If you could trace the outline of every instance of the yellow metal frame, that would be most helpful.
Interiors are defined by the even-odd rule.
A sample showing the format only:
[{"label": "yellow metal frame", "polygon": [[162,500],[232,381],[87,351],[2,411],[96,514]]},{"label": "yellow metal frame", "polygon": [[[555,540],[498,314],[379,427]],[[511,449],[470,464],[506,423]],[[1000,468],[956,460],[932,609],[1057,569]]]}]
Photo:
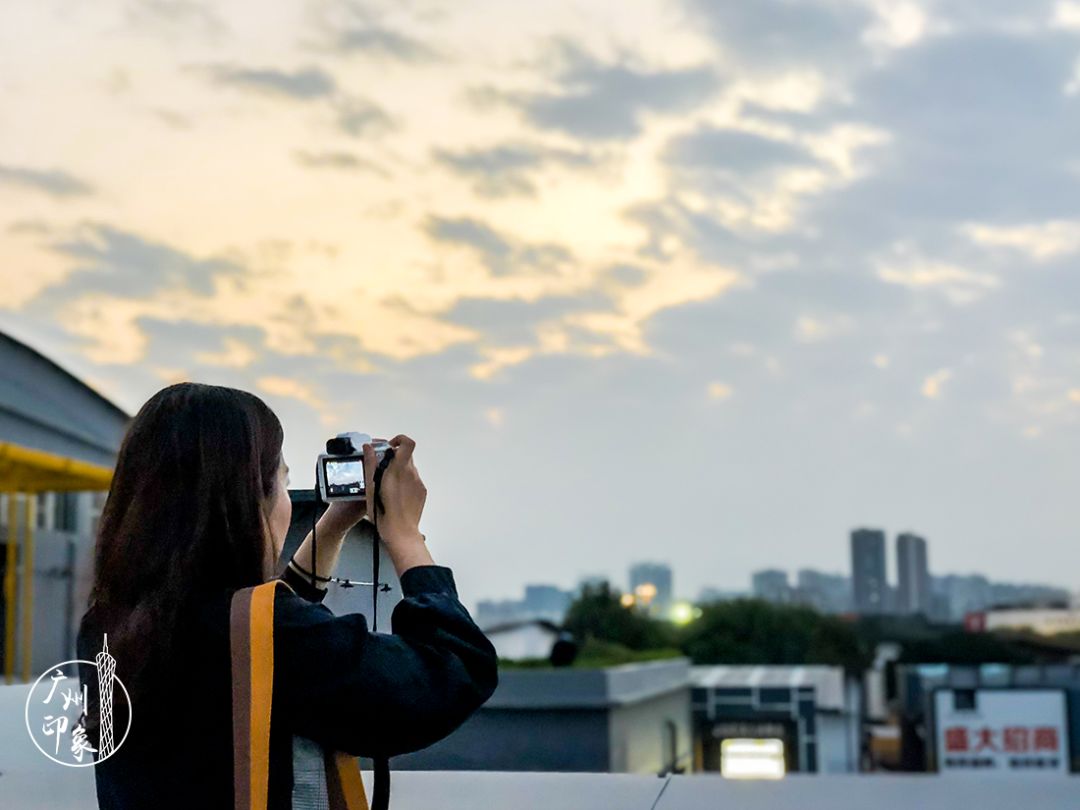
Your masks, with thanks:
[{"label": "yellow metal frame", "polygon": [[18,504],[16,492],[8,494],[6,565],[4,583],[5,615],[5,683],[12,684],[14,678],[16,617],[15,610],[17,591],[16,565],[18,534]]},{"label": "yellow metal frame", "polygon": [[111,468],[77,460],[7,442],[0,442],[0,491],[11,492],[52,492],[98,490],[108,490],[112,477]]},{"label": "yellow metal frame", "polygon": [[[8,494],[6,567],[3,585],[5,610],[4,647],[5,652],[4,673],[7,684],[13,683],[15,668],[16,626],[16,607],[19,602],[19,579],[21,579],[21,676],[28,683],[32,677],[33,583],[34,536],[36,499],[34,495],[41,492],[98,491],[109,490],[113,469],[6,442],[0,442],[0,491]],[[21,577],[16,577],[17,551],[19,537],[18,498],[22,493],[24,525],[22,534]]]}]

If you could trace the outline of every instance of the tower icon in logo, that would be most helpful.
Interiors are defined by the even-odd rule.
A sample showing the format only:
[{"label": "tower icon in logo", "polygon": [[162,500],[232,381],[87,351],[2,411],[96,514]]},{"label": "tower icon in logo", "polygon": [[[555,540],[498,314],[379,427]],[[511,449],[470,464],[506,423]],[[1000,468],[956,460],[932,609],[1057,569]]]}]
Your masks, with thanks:
[{"label": "tower icon in logo", "polygon": [[95,663],[97,671],[100,707],[100,732],[99,751],[101,760],[110,755],[114,751],[112,707],[113,685],[116,663],[114,658],[108,653],[107,634],[104,634],[102,650],[95,656]]}]

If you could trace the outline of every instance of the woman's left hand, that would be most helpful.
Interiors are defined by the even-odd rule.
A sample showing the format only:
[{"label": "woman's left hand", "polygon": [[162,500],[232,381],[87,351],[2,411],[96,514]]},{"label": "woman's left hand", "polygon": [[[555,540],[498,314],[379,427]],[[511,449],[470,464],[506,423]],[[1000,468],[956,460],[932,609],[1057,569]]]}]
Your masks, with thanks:
[{"label": "woman's left hand", "polygon": [[329,504],[319,522],[322,530],[343,535],[367,515],[367,500],[359,501],[334,501]]}]

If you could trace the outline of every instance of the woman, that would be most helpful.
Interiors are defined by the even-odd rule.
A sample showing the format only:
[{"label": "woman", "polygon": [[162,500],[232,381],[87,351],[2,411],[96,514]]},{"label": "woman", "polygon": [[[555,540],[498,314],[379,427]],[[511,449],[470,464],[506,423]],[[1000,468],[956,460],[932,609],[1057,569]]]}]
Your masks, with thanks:
[{"label": "woman", "polygon": [[[152,397],[133,419],[120,449],[112,486],[99,525],[91,600],[78,632],[78,658],[93,661],[106,636],[118,677],[130,695],[132,721],[129,736],[113,755],[95,765],[99,806],[103,810],[230,808],[233,802],[231,673],[229,616],[232,593],[271,579],[291,520],[282,428],[274,413],[255,395],[231,388],[185,383],[167,387]],[[321,602],[326,592],[318,578],[331,576],[346,532],[372,511],[366,502],[335,502],[326,509],[317,526],[318,560],[312,577],[312,535],[308,534],[288,565],[274,599],[274,662],[268,807],[277,810],[292,808],[294,751],[324,748],[377,758],[420,749],[449,734],[490,696],[497,683],[495,651],[458,600],[451,571],[434,563],[418,526],[427,493],[412,459],[414,442],[404,435],[389,441],[396,453],[382,477],[379,532],[399,577],[403,599],[394,608],[391,634],[370,632],[363,614],[335,615]],[[121,743],[129,711],[122,690],[116,689],[113,710],[114,742]],[[91,699],[86,718],[89,741],[99,740],[99,709]],[[365,467],[372,481],[376,460],[371,445],[364,445]],[[82,682],[95,684],[92,667]]]}]

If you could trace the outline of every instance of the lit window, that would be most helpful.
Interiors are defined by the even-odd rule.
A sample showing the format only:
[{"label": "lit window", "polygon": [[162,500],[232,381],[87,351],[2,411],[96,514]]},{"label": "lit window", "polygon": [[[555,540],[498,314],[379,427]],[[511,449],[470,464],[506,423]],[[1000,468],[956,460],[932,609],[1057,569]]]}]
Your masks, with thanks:
[{"label": "lit window", "polygon": [[732,738],[721,741],[721,773],[725,778],[748,779],[782,779],[786,772],[783,741],[779,739],[753,739]]}]

